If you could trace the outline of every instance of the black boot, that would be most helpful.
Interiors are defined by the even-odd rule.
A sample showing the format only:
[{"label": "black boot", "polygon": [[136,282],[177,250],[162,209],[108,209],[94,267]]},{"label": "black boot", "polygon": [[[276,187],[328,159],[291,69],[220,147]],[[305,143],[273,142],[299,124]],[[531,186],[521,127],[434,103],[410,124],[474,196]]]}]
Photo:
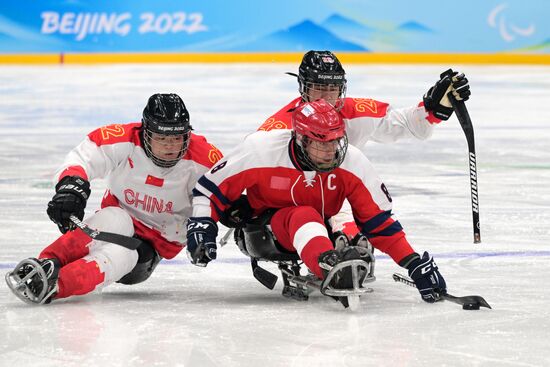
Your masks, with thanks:
[{"label": "black boot", "polygon": [[6,281],[9,287],[15,295],[25,302],[30,303],[45,304],[50,303],[53,298],[57,293],[57,283],[60,267],[60,262],[56,259],[43,259],[29,258],[20,262],[13,271],[6,274]]},{"label": "black boot", "polygon": [[[340,250],[330,250],[323,253],[319,256],[318,262],[325,278],[326,279],[331,270],[338,264],[348,260],[363,260],[364,258],[355,246],[347,246]],[[351,267],[344,267],[336,272],[331,279],[329,284],[323,284],[324,288],[328,287],[340,290],[352,290],[354,287]],[[343,297],[330,296],[342,303],[346,309],[349,305],[347,296]],[[367,273],[363,271],[359,279],[359,283],[361,285]]]}]

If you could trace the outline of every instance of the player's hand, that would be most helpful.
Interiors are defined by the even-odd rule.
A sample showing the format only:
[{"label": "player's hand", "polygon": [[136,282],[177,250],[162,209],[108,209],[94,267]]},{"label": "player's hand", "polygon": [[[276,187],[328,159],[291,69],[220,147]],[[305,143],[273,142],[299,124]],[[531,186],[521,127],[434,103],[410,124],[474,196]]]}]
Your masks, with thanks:
[{"label": "player's hand", "polygon": [[91,191],[89,182],[81,177],[75,176],[66,176],[56,184],[56,193],[48,204],[47,213],[51,220],[58,225],[60,231],[64,233],[75,228],[69,217],[73,214],[81,220],[84,218],[84,210]]},{"label": "player's hand", "polygon": [[333,233],[332,232],[333,243],[336,250],[341,250],[345,247],[349,246],[350,245],[350,241],[347,235],[347,234],[342,231],[337,231]]},{"label": "player's hand", "polygon": [[413,279],[420,294],[423,300],[429,303],[434,303],[440,299],[439,295],[446,292],[446,282],[440,273],[436,264],[431,256],[426,251],[421,258],[419,257],[411,261],[408,267],[409,276]]},{"label": "player's hand", "polygon": [[216,258],[216,250],[217,252],[216,240],[218,229],[217,225],[211,217],[190,217],[187,223],[187,255],[193,265],[205,267],[207,263]]},{"label": "player's hand", "polygon": [[450,69],[441,74],[440,79],[429,90],[423,97],[424,106],[427,111],[432,112],[435,117],[441,120],[448,120],[452,114],[453,109],[447,94],[452,93],[455,99],[464,101],[468,100],[471,93],[468,81],[464,74],[456,72]]},{"label": "player's hand", "polygon": [[230,207],[226,210],[220,218],[220,222],[225,226],[229,228],[236,228],[243,227],[252,217],[253,211],[247,199],[247,195],[241,195],[237,200],[232,203]]}]

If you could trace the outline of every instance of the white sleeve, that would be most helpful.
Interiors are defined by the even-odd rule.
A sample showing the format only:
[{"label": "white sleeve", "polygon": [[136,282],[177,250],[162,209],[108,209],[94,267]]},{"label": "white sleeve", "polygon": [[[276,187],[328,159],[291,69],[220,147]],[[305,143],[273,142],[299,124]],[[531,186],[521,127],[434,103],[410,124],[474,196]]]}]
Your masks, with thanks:
[{"label": "white sleeve", "polygon": [[104,178],[122,162],[129,157],[135,145],[130,142],[124,142],[112,144],[107,144],[99,146],[87,136],[81,143],[68,153],[62,165],[55,174],[56,181],[64,171],[73,167],[81,167],[85,172],[89,181],[98,178]]},{"label": "white sleeve", "polygon": [[355,146],[361,148],[370,140],[381,143],[391,143],[406,138],[415,138],[423,141],[432,135],[434,126],[427,120],[428,114],[422,106],[397,109],[388,106],[387,114],[383,117],[358,117],[346,120],[346,126],[350,143]]}]

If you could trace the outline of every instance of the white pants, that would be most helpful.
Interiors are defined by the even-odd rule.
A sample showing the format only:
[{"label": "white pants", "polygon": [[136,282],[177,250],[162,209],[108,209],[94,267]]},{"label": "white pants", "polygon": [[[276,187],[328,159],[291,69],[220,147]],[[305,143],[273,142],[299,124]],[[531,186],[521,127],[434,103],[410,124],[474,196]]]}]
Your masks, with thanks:
[{"label": "white pants", "polygon": [[[100,289],[117,281],[132,270],[138,262],[138,252],[135,250],[131,250],[116,244],[109,243],[104,241],[92,240],[89,246],[89,254],[83,258],[87,261],[95,261],[98,265],[100,270],[105,276],[104,282],[95,289]],[[86,220],[84,222],[94,229],[101,231],[110,232],[128,236],[134,236],[134,228],[132,220],[129,214],[122,209],[117,207],[107,207],[100,210]]]}]

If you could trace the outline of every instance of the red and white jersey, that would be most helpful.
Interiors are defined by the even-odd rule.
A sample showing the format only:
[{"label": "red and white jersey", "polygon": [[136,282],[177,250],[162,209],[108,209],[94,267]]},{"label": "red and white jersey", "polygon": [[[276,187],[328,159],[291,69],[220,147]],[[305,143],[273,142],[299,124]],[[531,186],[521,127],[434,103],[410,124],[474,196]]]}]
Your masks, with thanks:
[{"label": "red and white jersey", "polygon": [[345,159],[341,166],[330,172],[302,171],[297,167],[290,130],[276,130],[268,132],[260,131],[250,135],[236,148],[212,169],[199,179],[193,199],[193,217],[211,217],[215,220],[219,220],[219,213],[223,211],[246,190],[249,201],[256,215],[270,208],[282,208],[294,206],[309,206],[315,208],[325,220],[338,213],[345,199],[351,204],[353,215],[361,230],[370,240],[375,247],[388,254],[397,262],[414,252],[408,243],[400,224],[391,217],[391,198],[385,186],[378,176],[369,160],[355,147],[349,146]]},{"label": "red and white jersey", "polygon": [[[403,138],[413,137],[422,140],[429,138],[433,132],[433,125],[441,121],[425,110],[422,102],[417,106],[397,109],[386,103],[364,98],[344,98],[344,105],[340,112],[345,122],[349,143],[361,149],[369,140],[381,143],[391,143]],[[302,98],[298,97],[266,120],[258,130],[268,131],[275,129],[292,129],[291,118],[293,110],[302,103]]]},{"label": "red and white jersey", "polygon": [[102,127],[92,132],[75,148],[69,153],[56,175],[57,181],[66,176],[78,175],[90,181],[100,178],[106,178],[107,188],[101,206],[118,206],[128,212],[133,219],[136,235],[151,242],[160,255],[165,258],[172,258],[182,249],[186,242],[186,222],[192,212],[192,191],[198,179],[214,165],[222,156],[221,152],[214,146],[208,143],[204,137],[192,133],[188,150],[179,162],[171,168],[163,168],[155,165],[147,156],[140,138],[141,122],[128,124],[116,124]]}]

